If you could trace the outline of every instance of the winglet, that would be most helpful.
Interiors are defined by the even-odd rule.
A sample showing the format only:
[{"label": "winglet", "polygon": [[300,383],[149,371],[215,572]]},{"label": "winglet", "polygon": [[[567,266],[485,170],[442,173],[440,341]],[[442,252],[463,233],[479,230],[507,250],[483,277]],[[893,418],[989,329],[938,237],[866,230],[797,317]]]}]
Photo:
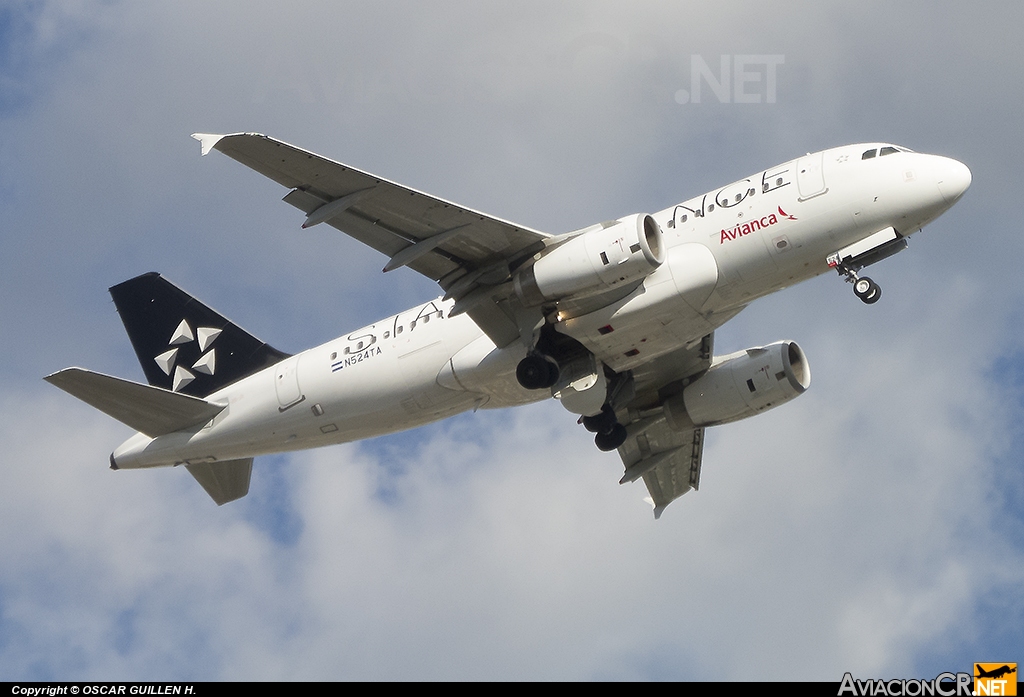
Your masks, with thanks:
[{"label": "winglet", "polygon": [[643,500],[652,506],[655,520],[660,519],[661,515],[667,506],[667,504],[658,505],[654,502],[653,498],[649,497],[645,497]]},{"label": "winglet", "polygon": [[201,155],[204,156],[208,154],[224,136],[223,135],[203,133],[195,133],[190,136],[199,141],[201,145]]}]

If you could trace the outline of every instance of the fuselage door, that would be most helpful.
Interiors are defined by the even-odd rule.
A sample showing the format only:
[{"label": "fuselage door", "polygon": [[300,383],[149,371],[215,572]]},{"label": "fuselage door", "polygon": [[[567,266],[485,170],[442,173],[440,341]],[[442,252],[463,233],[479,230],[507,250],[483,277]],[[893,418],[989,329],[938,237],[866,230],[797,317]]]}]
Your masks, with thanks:
[{"label": "fuselage door", "polygon": [[823,170],[823,161],[824,153],[820,152],[799,159],[797,163],[797,179],[799,195],[799,200],[802,201],[827,193]]},{"label": "fuselage door", "polygon": [[282,411],[304,400],[299,383],[297,370],[300,354],[287,359],[276,366],[275,385],[280,410]]}]

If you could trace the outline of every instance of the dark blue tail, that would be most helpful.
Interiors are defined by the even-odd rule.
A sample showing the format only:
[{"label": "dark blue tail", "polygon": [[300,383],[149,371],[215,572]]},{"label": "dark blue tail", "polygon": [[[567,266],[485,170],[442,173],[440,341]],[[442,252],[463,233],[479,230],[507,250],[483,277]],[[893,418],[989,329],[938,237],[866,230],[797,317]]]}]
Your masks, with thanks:
[{"label": "dark blue tail", "polygon": [[289,356],[256,338],[171,283],[154,271],[126,281],[109,289],[147,379],[152,385],[197,397],[205,397],[223,387],[284,359]]}]

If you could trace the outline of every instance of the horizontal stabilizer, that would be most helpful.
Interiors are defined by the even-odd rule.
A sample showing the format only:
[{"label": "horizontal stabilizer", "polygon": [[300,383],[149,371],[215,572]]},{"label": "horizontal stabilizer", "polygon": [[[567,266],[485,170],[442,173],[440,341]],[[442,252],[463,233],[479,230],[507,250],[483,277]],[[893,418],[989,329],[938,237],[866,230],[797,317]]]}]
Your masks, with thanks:
[{"label": "horizontal stabilizer", "polygon": [[187,464],[186,468],[219,506],[245,496],[249,489],[253,458],[236,460],[194,464]]},{"label": "horizontal stabilizer", "polygon": [[43,379],[105,413],[152,438],[207,422],[222,411],[225,406],[164,389],[78,368],[66,368]]}]

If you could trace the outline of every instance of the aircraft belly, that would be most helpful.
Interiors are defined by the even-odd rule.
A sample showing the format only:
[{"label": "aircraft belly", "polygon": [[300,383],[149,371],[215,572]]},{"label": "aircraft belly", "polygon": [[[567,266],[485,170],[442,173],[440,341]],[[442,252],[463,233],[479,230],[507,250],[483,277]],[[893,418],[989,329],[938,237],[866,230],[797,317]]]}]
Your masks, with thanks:
[{"label": "aircraft belly", "polygon": [[475,400],[473,408],[502,408],[535,402],[547,398],[548,393],[522,388],[516,377],[516,367],[526,354],[525,346],[520,341],[498,349],[488,335],[482,335],[452,356],[437,375],[437,383],[449,390],[472,394]]},{"label": "aircraft belly", "polygon": [[[702,245],[683,245],[703,249],[709,266],[689,278],[693,282],[687,285],[682,274],[674,279],[668,271],[653,282],[646,283],[633,294],[616,303],[583,316],[562,321],[555,325],[557,331],[572,337],[584,345],[600,360],[616,371],[623,371],[700,339],[715,328],[703,313],[687,302],[686,298],[704,307],[717,282],[717,270],[710,255]],[[700,266],[699,262],[689,268],[696,272]]]},{"label": "aircraft belly", "polygon": [[228,403],[228,407],[205,427],[159,437],[143,444],[135,443],[118,458],[119,467],[143,467],[228,460],[345,442],[391,433],[430,423],[477,406],[480,396],[446,389],[437,383],[437,373],[449,357],[444,340],[433,341],[435,333],[416,332],[420,345],[404,344],[381,345],[378,341],[359,352],[343,354],[335,341],[290,358],[287,365],[274,366],[212,396]]},{"label": "aircraft belly", "polygon": [[[392,433],[423,425],[472,408],[475,402],[474,396],[466,393],[453,393],[435,384],[416,391],[412,397],[404,390],[390,390],[367,399],[364,392],[307,394],[307,401],[284,412],[279,412],[276,403],[263,410],[259,417],[239,422],[233,427],[168,444],[167,452],[173,452],[177,461],[211,457],[218,461],[271,453],[285,452],[346,442]],[[354,379],[339,384],[352,386]]]}]

